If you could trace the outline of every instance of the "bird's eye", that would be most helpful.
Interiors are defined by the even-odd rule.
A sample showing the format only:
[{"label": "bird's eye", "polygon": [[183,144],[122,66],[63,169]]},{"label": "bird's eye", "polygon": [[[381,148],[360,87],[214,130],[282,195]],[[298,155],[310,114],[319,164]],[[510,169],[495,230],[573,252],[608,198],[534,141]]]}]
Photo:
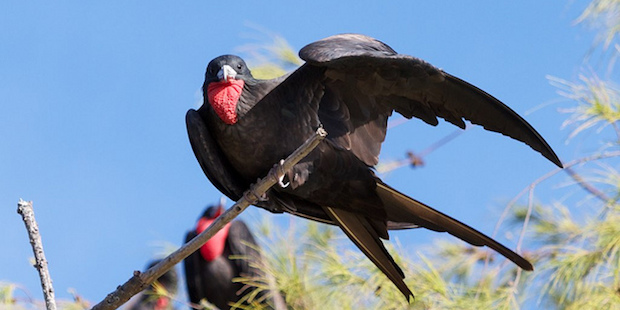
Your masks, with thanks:
[{"label": "bird's eye", "polygon": [[238,64],[237,67],[239,70],[242,69],[243,65],[242,64]]}]

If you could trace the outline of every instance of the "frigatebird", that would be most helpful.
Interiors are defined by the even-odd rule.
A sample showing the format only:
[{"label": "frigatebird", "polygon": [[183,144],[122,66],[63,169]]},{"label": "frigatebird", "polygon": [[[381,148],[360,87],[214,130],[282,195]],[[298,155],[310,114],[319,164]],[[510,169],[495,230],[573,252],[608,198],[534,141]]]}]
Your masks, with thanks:
[{"label": "frigatebird", "polygon": [[[172,296],[176,295],[178,288],[178,276],[175,268],[172,268],[165,273],[139,295],[136,298],[138,299],[134,303],[128,306],[127,309],[134,310],[170,310],[174,309],[173,303],[171,299]],[[159,260],[153,260],[147,266],[147,270],[161,261]]]},{"label": "frigatebird", "polygon": [[[273,302],[284,302],[280,300],[273,301],[274,294],[265,289],[245,284],[239,280],[243,278],[255,283],[266,282],[266,277],[259,265],[262,258],[258,250],[259,248],[252,234],[244,222],[237,220],[228,224],[199,249],[184,260],[185,277],[191,303],[199,304],[203,298],[220,309],[228,309],[239,301],[247,306],[253,302],[258,303],[267,308],[276,308]],[[211,206],[206,209],[198,221],[196,228],[188,232],[185,239],[186,243],[206,229],[223,211],[225,207],[221,203],[216,206]],[[254,294],[250,298],[247,294]]]},{"label": "frigatebird", "polygon": [[373,170],[386,134],[388,117],[395,111],[407,118],[416,117],[431,125],[438,125],[438,116],[464,130],[465,120],[525,143],[558,166],[562,165],[556,154],[536,130],[513,110],[486,92],[418,58],[398,53],[381,41],[359,34],[342,34],[329,37],[310,44],[300,50],[299,55],[306,63],[291,73],[271,80],[255,80],[244,61],[239,56],[225,55],[213,59],[207,66],[203,87],[204,103],[197,111],[190,108],[186,116],[187,129],[193,150],[204,172],[214,186],[231,199],[238,200],[251,183],[267,174],[273,165],[290,154],[322,125],[329,135],[316,149],[284,175],[279,185],[271,189],[256,205],[276,213],[286,212],[310,219],[339,226],[359,248],[396,286],[408,298],[413,295],[403,280],[405,275],[387,251],[380,239],[388,239],[388,229],[423,227],[437,232],[447,232],[475,246],[488,246],[526,270],[533,270],[532,264],[518,254],[473,228],[392,188],[375,175]]}]

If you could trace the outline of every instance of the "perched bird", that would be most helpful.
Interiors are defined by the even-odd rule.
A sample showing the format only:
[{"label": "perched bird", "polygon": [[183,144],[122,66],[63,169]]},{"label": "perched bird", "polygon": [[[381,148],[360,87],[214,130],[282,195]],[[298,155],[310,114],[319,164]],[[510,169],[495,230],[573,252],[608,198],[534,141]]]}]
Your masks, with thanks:
[{"label": "perched bird", "polygon": [[465,128],[464,119],[525,143],[558,166],[563,166],[555,153],[534,128],[515,112],[488,93],[417,58],[397,53],[387,45],[373,38],[357,34],[340,34],[306,45],[298,55],[307,62],[290,74],[271,80],[258,80],[253,77],[245,62],[237,56],[227,55],[217,57],[208,64],[203,87],[204,103],[198,110],[189,110],[186,116],[187,127],[192,148],[206,176],[224,194],[236,201],[250,185],[298,147],[322,125],[329,136],[302,161],[284,175],[281,185],[271,189],[257,205],[272,212],[286,212],[306,218],[339,226],[359,248],[396,286],[408,298],[413,295],[404,282],[404,275],[379,239],[388,239],[388,230],[421,227],[440,232],[447,232],[475,246],[488,246],[527,271],[534,267],[524,258],[482,233],[392,188],[375,175],[372,167],[378,163],[378,156],[386,134],[388,117],[395,111],[407,118],[416,117],[431,125],[438,125],[438,116],[461,128]]},{"label": "perched bird", "polygon": [[[199,249],[184,260],[185,275],[189,297],[192,303],[199,304],[202,299],[206,299],[210,303],[221,309],[229,309],[231,305],[244,298],[247,294],[251,294],[257,288],[238,282],[232,282],[236,278],[245,278],[260,281],[265,279],[264,274],[256,265],[261,258],[257,245],[247,226],[241,221],[237,220],[228,224]],[[220,205],[208,207],[198,221],[196,228],[188,233],[185,240],[186,243],[206,229],[224,210],[224,205]],[[253,299],[267,306],[273,307],[273,294],[268,294],[268,290],[260,289]]]},{"label": "perched bird", "polygon": [[[165,273],[139,295],[134,303],[128,306],[127,309],[134,310],[170,310],[174,309],[173,304],[170,297],[176,295],[178,288],[178,276],[175,268],[172,268]],[[146,270],[157,264],[161,260],[154,260],[148,264]]]}]

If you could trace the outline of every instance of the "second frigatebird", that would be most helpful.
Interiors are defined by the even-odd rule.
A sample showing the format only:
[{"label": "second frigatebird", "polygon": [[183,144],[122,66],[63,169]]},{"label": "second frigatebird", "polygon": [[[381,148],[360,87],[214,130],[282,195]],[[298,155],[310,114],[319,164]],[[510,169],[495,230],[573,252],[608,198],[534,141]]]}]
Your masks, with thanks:
[{"label": "second frigatebird", "polygon": [[480,232],[392,188],[376,176],[372,167],[378,163],[378,156],[386,134],[388,117],[395,111],[408,118],[416,117],[431,125],[438,125],[438,117],[464,129],[466,120],[525,143],[558,166],[562,164],[552,149],[528,122],[497,99],[482,90],[415,57],[396,53],[391,47],[373,38],[356,34],[341,34],[306,45],[300,52],[300,57],[307,62],[290,74],[271,80],[254,80],[245,62],[237,56],[227,55],[217,57],[208,64],[203,87],[204,103],[198,110],[189,110],[186,117],[187,127],[192,148],[206,176],[224,194],[236,201],[256,178],[265,176],[273,165],[290,154],[322,125],[329,135],[316,149],[284,176],[280,186],[273,187],[257,205],[272,212],[285,212],[322,222],[339,226],[359,248],[396,286],[408,298],[413,295],[403,280],[404,274],[385,248],[380,239],[388,239],[388,229],[421,227],[440,232],[447,232],[475,246],[488,246],[527,271],[534,267],[521,256]]},{"label": "second frigatebird", "polygon": [[[256,242],[250,231],[244,222],[237,220],[228,224],[199,249],[184,260],[185,277],[189,296],[192,303],[199,304],[203,298],[220,309],[228,309],[240,300],[246,307],[254,302],[268,308],[285,309],[284,302],[279,294],[265,289],[247,285],[239,281],[240,278],[246,278],[251,282],[258,283],[266,279],[265,275],[258,265],[262,259]],[[206,229],[224,210],[223,203],[216,206],[209,206],[200,218],[195,229],[186,234],[186,243]],[[255,294],[250,299],[248,294]]]}]

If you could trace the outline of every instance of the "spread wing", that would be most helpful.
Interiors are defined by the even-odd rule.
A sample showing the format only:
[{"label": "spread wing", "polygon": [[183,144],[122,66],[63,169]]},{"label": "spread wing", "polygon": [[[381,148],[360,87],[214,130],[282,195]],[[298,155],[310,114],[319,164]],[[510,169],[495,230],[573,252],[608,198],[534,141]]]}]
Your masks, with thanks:
[{"label": "spread wing", "polygon": [[214,139],[199,113],[195,110],[191,109],[186,113],[186,124],[191,145],[195,155],[204,173],[215,187],[221,192],[234,201],[239,200],[248,186],[244,183],[240,177],[236,175],[235,171],[222,153],[217,143]]},{"label": "spread wing", "polygon": [[367,36],[351,34],[343,34],[334,36],[309,44],[300,51],[300,57],[308,63],[300,69],[315,67],[324,68],[324,77],[325,93],[320,103],[319,117],[334,141],[354,152],[357,156],[369,165],[377,164],[381,143],[385,137],[387,119],[394,110],[408,118],[416,117],[431,125],[438,125],[437,116],[462,128],[466,127],[463,119],[482,126],[488,130],[498,132],[525,143],[558,166],[562,165],[556,154],[535,129],[514,111],[492,96],[476,87],[435,67],[420,59],[411,56],[398,54],[386,44]]}]

